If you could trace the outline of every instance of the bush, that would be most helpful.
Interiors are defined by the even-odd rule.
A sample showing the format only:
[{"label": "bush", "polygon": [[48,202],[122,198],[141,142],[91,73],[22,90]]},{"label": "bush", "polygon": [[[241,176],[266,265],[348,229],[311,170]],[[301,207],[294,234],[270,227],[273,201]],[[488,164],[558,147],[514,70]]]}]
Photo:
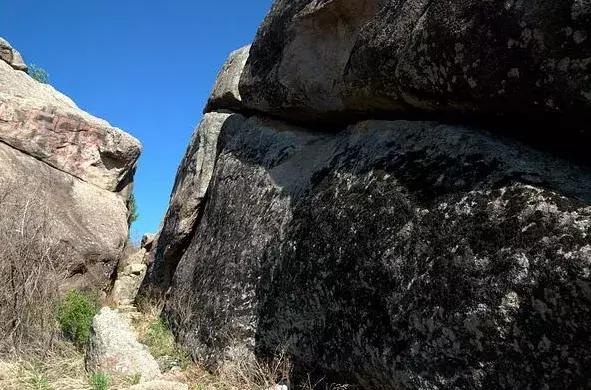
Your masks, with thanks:
[{"label": "bush", "polygon": [[99,307],[97,298],[91,294],[73,290],[66,295],[60,304],[57,315],[58,322],[63,333],[79,347],[83,347],[87,342],[90,336],[90,332],[93,318],[99,311]]},{"label": "bush", "polygon": [[107,390],[109,386],[109,376],[103,373],[92,373],[89,378],[92,390]]},{"label": "bush", "polygon": [[44,199],[33,191],[28,198],[19,197],[8,190],[24,183],[0,183],[5,190],[0,191],[0,277],[0,344],[0,355],[13,350],[28,355],[46,352],[53,346],[57,329],[55,318],[55,312],[59,299],[59,286],[65,279],[71,258],[67,247],[52,235],[54,228]]},{"label": "bush", "polygon": [[164,320],[161,318],[155,318],[149,325],[146,331],[141,334],[139,341],[144,344],[149,348],[151,354],[156,358],[169,358],[161,361],[168,360],[171,366],[165,368],[170,368],[176,364],[182,368],[186,367],[190,360],[189,354],[176,343],[174,336]]},{"label": "bush", "polygon": [[35,80],[39,82],[44,84],[48,84],[49,82],[49,76],[48,72],[44,69],[34,64],[30,64],[28,67],[28,74]]},{"label": "bush", "polygon": [[128,223],[130,227],[139,217],[139,214],[137,204],[137,202],[134,194],[131,194],[131,195],[128,202],[128,208],[129,212]]}]

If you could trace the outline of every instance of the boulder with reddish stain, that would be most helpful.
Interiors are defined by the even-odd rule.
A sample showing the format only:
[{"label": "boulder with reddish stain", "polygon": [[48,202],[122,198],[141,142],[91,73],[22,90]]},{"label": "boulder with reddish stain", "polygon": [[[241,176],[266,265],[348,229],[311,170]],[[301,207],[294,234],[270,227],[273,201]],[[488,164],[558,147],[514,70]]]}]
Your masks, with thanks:
[{"label": "boulder with reddish stain", "polygon": [[119,191],[126,185],[141,151],[141,146],[135,138],[112,126],[107,122],[92,116],[78,108],[71,100],[48,85],[37,82],[24,73],[14,70],[6,63],[0,61],[0,141],[9,145],[56,168],[108,191]]},{"label": "boulder with reddish stain", "polygon": [[[47,220],[51,228],[47,236],[68,248],[67,257],[72,265],[62,288],[87,288],[102,289],[108,286],[128,237],[128,199],[137,160],[142,148],[135,138],[78,108],[72,100],[49,85],[38,82],[15,66],[16,52],[0,38],[0,195],[8,193],[14,202],[2,204],[0,223],[22,218],[22,212],[17,205],[33,201],[44,206],[27,212],[36,213]],[[8,241],[0,245],[11,245]]]}]

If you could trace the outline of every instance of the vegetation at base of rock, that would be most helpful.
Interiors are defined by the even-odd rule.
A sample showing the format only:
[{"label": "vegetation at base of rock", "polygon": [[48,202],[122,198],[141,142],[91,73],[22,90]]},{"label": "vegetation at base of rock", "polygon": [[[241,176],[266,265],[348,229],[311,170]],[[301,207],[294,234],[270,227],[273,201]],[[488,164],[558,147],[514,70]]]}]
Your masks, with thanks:
[{"label": "vegetation at base of rock", "polygon": [[109,386],[109,378],[106,374],[96,372],[98,373],[92,373],[89,378],[90,384],[91,384],[92,390],[107,390]]},{"label": "vegetation at base of rock", "polygon": [[190,360],[189,354],[176,343],[174,336],[164,319],[157,317],[149,322],[147,328],[140,337],[139,341],[147,346],[154,357],[162,363],[166,361],[165,367],[161,367],[165,371],[173,366],[177,366],[184,368],[189,364]]},{"label": "vegetation at base of rock", "polygon": [[50,79],[49,77],[49,73],[44,69],[34,64],[30,64],[28,67],[28,74],[35,80],[41,83],[45,84],[49,84]]},{"label": "vegetation at base of rock", "polygon": [[28,385],[29,383],[29,388],[32,390],[51,390],[51,387],[47,378],[44,377],[41,373],[33,371],[30,379]]},{"label": "vegetation at base of rock", "polygon": [[66,337],[74,342],[79,347],[83,347],[89,338],[93,317],[99,312],[99,306],[97,302],[96,294],[72,290],[66,294],[58,309],[57,318],[60,328]]},{"label": "vegetation at base of rock", "polygon": [[[0,242],[11,245],[0,245],[0,319],[0,354],[15,351],[30,355],[49,350],[55,341],[56,326],[54,315],[59,298],[58,285],[64,280],[70,258],[63,245],[50,237],[53,226],[47,216],[47,210],[43,199],[36,195],[21,197],[8,190],[0,191]],[[1,182],[9,188],[18,184],[10,182]]]}]

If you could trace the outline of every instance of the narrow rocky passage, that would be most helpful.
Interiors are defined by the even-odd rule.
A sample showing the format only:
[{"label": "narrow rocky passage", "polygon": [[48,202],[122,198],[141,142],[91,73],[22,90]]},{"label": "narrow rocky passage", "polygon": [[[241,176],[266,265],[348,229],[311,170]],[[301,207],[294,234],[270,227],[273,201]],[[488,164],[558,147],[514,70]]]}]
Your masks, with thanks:
[{"label": "narrow rocky passage", "polygon": [[[591,199],[591,2],[577,1],[275,0],[251,44],[232,52],[221,69],[178,169],[167,210],[157,233],[145,236],[138,249],[129,242],[129,227],[134,214],[133,182],[142,145],[135,138],[78,108],[70,98],[30,77],[21,54],[0,38],[0,222],[0,241],[13,243],[0,251],[0,318],[0,387],[16,388],[23,383],[40,383],[38,363],[2,361],[23,346],[56,351],[72,353],[76,374],[69,387],[52,376],[53,387],[134,390],[259,389],[591,389]],[[65,314],[64,301],[74,291],[75,321]],[[35,310],[31,302],[44,302],[45,311]]]}]

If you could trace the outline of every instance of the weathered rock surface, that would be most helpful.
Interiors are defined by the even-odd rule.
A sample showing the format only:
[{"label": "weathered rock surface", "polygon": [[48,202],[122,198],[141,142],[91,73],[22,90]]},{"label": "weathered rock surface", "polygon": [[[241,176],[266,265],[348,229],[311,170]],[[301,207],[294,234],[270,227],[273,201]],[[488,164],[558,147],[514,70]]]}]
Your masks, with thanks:
[{"label": "weathered rock surface", "polygon": [[480,129],[432,122],[365,121],[337,134],[321,134],[253,116],[224,127],[219,138],[217,161],[198,223],[176,271],[166,312],[182,342],[198,357],[212,365],[224,358],[228,348],[240,341],[260,358],[285,345],[294,359],[296,375],[315,372],[333,382],[359,384],[366,388],[583,388],[590,385],[586,367],[590,366],[591,330],[591,173],[585,168]]},{"label": "weathered rock surface", "polygon": [[52,228],[48,234],[52,240],[63,243],[68,249],[67,256],[71,261],[70,277],[63,288],[81,287],[106,288],[111,281],[111,277],[128,238],[128,214],[127,203],[136,164],[141,148],[139,142],[131,136],[78,108],[73,101],[50,86],[35,81],[24,72],[13,69],[15,63],[8,60],[5,40],[0,40],[0,49],[4,61],[0,61],[0,194],[9,192],[11,196],[44,204],[44,210],[15,210],[13,214],[3,213],[4,218],[22,219],[21,213],[47,213],[42,217],[50,220]]},{"label": "weathered rock surface", "polygon": [[214,169],[216,157],[217,140],[219,133],[224,127],[242,119],[240,115],[214,112],[206,114],[194,133],[187,151],[179,167],[169,207],[156,244],[152,275],[161,285],[166,286],[170,280],[179,258],[187,244],[187,240],[193,231]]},{"label": "weathered rock surface", "polygon": [[111,299],[114,305],[119,306],[128,306],[133,304],[143,281],[146,275],[147,270],[146,257],[147,253],[145,249],[141,248],[126,258],[121,260],[118,265],[117,276],[111,292]]},{"label": "weathered rock surface", "polygon": [[588,123],[591,97],[591,3],[578,0],[552,1],[442,1],[412,0],[397,1],[375,0],[277,0],[257,33],[240,85],[240,94],[245,107],[298,120],[342,120],[344,113],[368,115],[383,112],[414,112],[495,114],[562,115],[580,124]]},{"label": "weathered rock surface", "polygon": [[0,141],[5,143],[56,168],[108,191],[119,191],[128,184],[141,150],[139,142],[131,136],[111,126],[107,122],[94,117],[79,109],[71,100],[48,85],[37,82],[23,72],[16,71],[0,60]]},{"label": "weathered rock surface", "polygon": [[242,106],[239,88],[240,78],[249,55],[250,45],[248,45],[231,53],[219,74],[206,106],[206,112],[213,111],[220,108],[239,110]]},{"label": "weathered rock surface", "polygon": [[139,374],[141,382],[146,382],[157,378],[161,374],[156,361],[150,353],[145,345],[139,343],[129,324],[115,311],[105,307],[100,312],[93,320],[92,329],[86,360],[87,370],[91,372],[100,372],[115,375],[132,377]]},{"label": "weathered rock surface", "polygon": [[4,61],[14,69],[22,71],[27,72],[28,68],[23,59],[20,53],[11,46],[9,42],[4,39],[0,37],[0,60]]},{"label": "weathered rock surface", "polygon": [[[591,340],[591,175],[588,155],[579,160],[570,136],[557,135],[575,129],[587,136],[591,109],[591,4],[587,1],[498,1],[276,0],[251,48],[233,53],[221,72],[199,128],[178,171],[170,207],[155,246],[154,280],[168,291],[165,313],[178,339],[200,360],[213,368],[234,357],[265,359],[283,349],[294,361],[294,384],[314,378],[330,383],[389,389],[591,388],[589,373]],[[363,118],[402,116],[416,120],[359,120]]]},{"label": "weathered rock surface", "polygon": [[2,215],[19,220],[26,216],[22,213],[34,214],[48,220],[53,228],[45,233],[55,241],[61,242],[70,248],[68,259],[72,262],[68,287],[85,287],[104,288],[109,281],[126,242],[128,233],[127,218],[127,208],[124,199],[119,195],[99,188],[58,170],[11,147],[0,142],[0,194],[10,194],[10,198],[19,199],[19,204],[43,204],[44,209],[17,209]]}]

